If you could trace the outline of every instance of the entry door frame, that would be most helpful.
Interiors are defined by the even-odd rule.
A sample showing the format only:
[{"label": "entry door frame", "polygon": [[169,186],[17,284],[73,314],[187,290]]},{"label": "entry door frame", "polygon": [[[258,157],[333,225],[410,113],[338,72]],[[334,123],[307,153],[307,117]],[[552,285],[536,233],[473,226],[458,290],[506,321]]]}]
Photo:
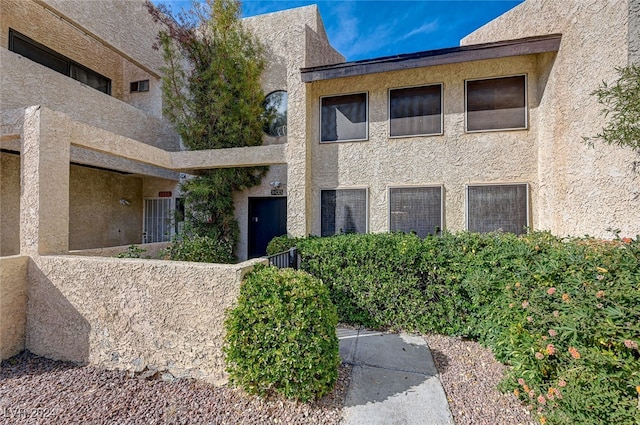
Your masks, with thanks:
[{"label": "entry door frame", "polygon": [[[255,234],[257,225],[253,220],[255,216],[255,211],[256,205],[262,201],[275,201],[284,202],[284,205],[279,206],[283,211],[279,217],[274,218],[277,222],[277,226],[283,230],[284,234],[286,234],[287,228],[287,196],[260,196],[256,197],[248,197],[247,222],[247,258],[255,258],[264,255],[261,250],[258,254],[258,247],[256,247],[256,236]],[[272,233],[279,233],[278,230]]]}]

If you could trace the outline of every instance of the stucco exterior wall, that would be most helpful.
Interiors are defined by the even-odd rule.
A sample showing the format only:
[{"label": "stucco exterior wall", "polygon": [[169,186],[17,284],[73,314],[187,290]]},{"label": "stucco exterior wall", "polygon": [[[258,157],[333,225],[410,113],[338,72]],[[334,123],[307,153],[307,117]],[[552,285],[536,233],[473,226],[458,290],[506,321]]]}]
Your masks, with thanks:
[{"label": "stucco exterior wall", "polygon": [[19,233],[20,213],[20,156],[6,153],[0,153],[0,256],[17,255],[20,249]]},{"label": "stucco exterior wall", "polygon": [[89,2],[81,0],[35,0],[54,9],[58,13],[68,18],[87,31],[98,36],[102,40],[125,55],[132,58],[155,73],[160,74],[160,69],[164,64],[161,51],[151,49],[160,28],[159,24],[154,24],[143,0],[123,0],[93,1]]},{"label": "stucco exterior wall", "polygon": [[[169,124],[111,96],[107,95],[79,82],[5,49],[0,48],[0,61],[2,72],[0,76],[0,103],[3,109],[16,109],[36,105],[41,105],[65,113],[75,120],[154,146],[171,151],[179,150],[179,139]],[[46,88],[41,85],[43,81],[47,82]]]},{"label": "stucco exterior wall", "polygon": [[11,256],[9,257],[0,257],[0,361],[9,358],[21,352],[25,347],[26,308],[27,302],[27,273],[29,257],[21,256]]},{"label": "stucco exterior wall", "polygon": [[[132,243],[128,245],[81,250],[70,250],[68,255],[95,257],[117,257],[119,254],[127,252]],[[156,259],[161,259],[160,254],[164,250],[169,246],[170,242],[159,242],[155,243],[142,244],[140,243],[133,244],[133,245],[145,251],[141,254],[141,258]]]},{"label": "stucco exterior wall", "polygon": [[[69,249],[73,250],[126,245],[142,242],[142,218],[143,212],[142,191],[143,183],[142,178],[72,165],[70,169],[69,200]],[[129,201],[129,205],[121,205],[120,198]]]},{"label": "stucco exterior wall", "polygon": [[593,149],[583,142],[583,137],[596,135],[605,124],[605,118],[600,113],[601,107],[592,93],[603,81],[612,82],[616,77],[615,67],[626,65],[636,55],[638,39],[629,46],[629,37],[638,32],[638,0],[604,0],[589,2],[578,0],[559,2],[551,0],[528,0],[463,39],[463,45],[551,33],[562,33],[562,44],[548,75],[547,88],[540,102],[537,138],[538,142],[537,162],[540,185],[537,214],[540,219],[540,227],[561,235],[582,235],[586,233],[600,237],[612,237],[607,228],[620,229],[623,236],[640,234],[640,174],[637,165],[640,158],[630,149],[607,146],[597,140]]},{"label": "stucco exterior wall", "polygon": [[[162,63],[161,53],[152,49],[153,40],[158,29],[152,22],[143,0],[93,1],[89,2],[61,0],[0,0],[0,8],[3,12],[0,18],[0,47],[8,48],[8,32],[10,28],[21,33],[78,63],[112,80],[112,95],[116,98],[127,102],[157,117],[161,117],[162,99],[159,90],[159,70]],[[152,95],[139,93],[129,94],[129,82],[149,78]]]},{"label": "stucco exterior wall", "polygon": [[[287,230],[290,235],[301,236],[309,233],[309,212],[310,154],[306,134],[308,114],[307,87],[301,80],[299,69],[308,66],[344,62],[344,57],[331,47],[316,5],[312,5],[275,13],[267,14],[245,19],[244,22],[254,33],[266,47],[267,65],[262,81],[265,94],[278,90],[286,90],[288,94],[288,109],[286,147],[283,158],[286,163],[286,180],[278,174],[278,180],[286,184],[287,206]],[[265,178],[262,185],[250,193],[236,195],[236,216],[241,223],[246,222],[247,196],[270,192],[268,184],[271,178]],[[239,253],[247,252],[245,239],[238,248]],[[266,144],[273,142],[269,137],[265,137]],[[241,232],[246,232],[245,228],[241,227]]]},{"label": "stucco exterior wall", "polygon": [[36,257],[29,265],[29,279],[26,334],[26,348],[32,352],[49,358],[87,363],[110,369],[118,369],[136,372],[151,370],[166,371],[176,377],[199,378],[217,385],[226,381],[222,351],[225,310],[233,306],[236,301],[242,277],[256,262],[226,265],[134,259],[123,259],[69,256]]},{"label": "stucco exterior wall", "polygon": [[[369,197],[369,232],[385,232],[389,230],[388,187],[412,185],[444,185],[444,228],[453,231],[465,229],[465,185],[472,183],[529,183],[532,210],[535,211],[538,188],[536,131],[537,131],[538,102],[545,87],[539,85],[538,56],[529,55],[493,60],[481,61],[320,81],[309,83],[310,117],[307,128],[308,142],[311,149],[311,233],[320,235],[320,189],[367,188]],[[464,133],[464,79],[507,76],[516,74],[527,74],[529,129],[525,130]],[[444,135],[422,137],[388,138],[388,89],[443,83],[443,97]],[[369,124],[369,140],[357,142],[320,143],[320,97],[329,95],[368,92]],[[531,227],[537,228],[537,216],[530,213]]]}]

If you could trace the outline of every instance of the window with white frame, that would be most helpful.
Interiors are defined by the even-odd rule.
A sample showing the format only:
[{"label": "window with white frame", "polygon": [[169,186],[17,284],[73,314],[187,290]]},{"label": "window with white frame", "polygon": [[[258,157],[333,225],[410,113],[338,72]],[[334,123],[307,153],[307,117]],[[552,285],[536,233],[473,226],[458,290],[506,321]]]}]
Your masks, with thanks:
[{"label": "window with white frame", "polygon": [[439,234],[442,229],[442,218],[443,214],[442,201],[442,186],[432,186],[430,187],[401,187],[389,189],[389,215],[390,213],[389,225],[390,231],[397,231],[409,233],[414,232],[421,238],[431,235]]},{"label": "window with white frame", "polygon": [[368,137],[368,124],[367,93],[352,94],[324,97],[321,98],[321,142],[332,142],[355,141],[366,140]]},{"label": "window with white frame", "polygon": [[338,189],[336,190],[321,190],[321,236],[329,236],[342,233],[366,233],[367,229],[367,189]]},{"label": "window with white frame", "polygon": [[442,134],[442,85],[439,84],[425,86],[395,89],[389,90],[389,131],[390,137],[395,137]]},{"label": "window with white frame", "polygon": [[528,199],[528,184],[505,184],[467,185],[467,230],[474,232],[485,232],[500,231],[521,234],[525,233],[529,224]]},{"label": "window with white frame", "polygon": [[469,80],[465,81],[466,101],[466,132],[481,131],[527,129],[527,116],[526,75],[520,75],[507,77],[476,80]]}]

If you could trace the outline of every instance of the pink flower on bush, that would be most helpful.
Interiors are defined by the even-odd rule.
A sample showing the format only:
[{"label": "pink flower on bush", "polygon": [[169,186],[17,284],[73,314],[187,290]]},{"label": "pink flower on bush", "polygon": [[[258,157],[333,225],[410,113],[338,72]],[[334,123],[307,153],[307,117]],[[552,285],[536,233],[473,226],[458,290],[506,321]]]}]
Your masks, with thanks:
[{"label": "pink flower on bush", "polygon": [[551,337],[555,337],[557,334],[557,332],[553,329],[549,329],[549,331],[548,332]]},{"label": "pink flower on bush", "polygon": [[558,386],[561,387],[566,387],[566,381],[565,381],[561,379],[558,382]]},{"label": "pink flower on bush", "polygon": [[556,288],[554,287],[552,287],[548,289],[547,292],[549,295],[553,295],[556,291]]},{"label": "pink flower on bush", "polygon": [[543,353],[539,352],[536,352],[535,355],[536,359],[541,360],[545,357],[544,356]]},{"label": "pink flower on bush", "polygon": [[543,404],[543,405],[546,404],[546,400],[544,396],[540,395],[537,399],[538,403]]},{"label": "pink flower on bush", "polygon": [[634,341],[630,340],[626,340],[625,339],[624,344],[627,348],[633,349],[637,349],[638,347],[638,343]]},{"label": "pink flower on bush", "polygon": [[605,294],[606,293],[602,290],[598,290],[596,294],[596,298],[603,298]]},{"label": "pink flower on bush", "polygon": [[553,311],[553,313],[552,313],[554,317],[559,317],[559,311],[555,310],[557,311]]},{"label": "pink flower on bush", "polygon": [[522,308],[526,308],[525,309],[529,306],[529,304],[528,300],[525,300],[522,304]]},{"label": "pink flower on bush", "polygon": [[599,274],[599,275],[596,276],[597,280],[603,280],[604,278],[604,276]]},{"label": "pink flower on bush", "polygon": [[513,308],[514,306],[513,302],[512,304],[511,302],[509,305],[509,308]]},{"label": "pink flower on bush", "polygon": [[603,308],[603,304],[601,303],[599,303],[595,306],[599,309],[602,309]]},{"label": "pink flower on bush", "polygon": [[578,351],[575,347],[569,347],[568,351],[574,359],[580,359],[581,357],[580,353]]},{"label": "pink flower on bush", "polygon": [[528,316],[527,319],[528,322],[531,323],[533,322],[533,318],[532,316]]},{"label": "pink flower on bush", "polygon": [[534,390],[530,390],[528,393],[528,394],[530,398],[534,398],[535,397],[535,393]]},{"label": "pink flower on bush", "polygon": [[523,378],[519,378],[517,382],[518,382],[519,385],[524,386],[525,384],[525,382]]},{"label": "pink flower on bush", "polygon": [[556,351],[554,345],[552,344],[548,344],[546,347],[546,351],[548,355],[554,355]]}]

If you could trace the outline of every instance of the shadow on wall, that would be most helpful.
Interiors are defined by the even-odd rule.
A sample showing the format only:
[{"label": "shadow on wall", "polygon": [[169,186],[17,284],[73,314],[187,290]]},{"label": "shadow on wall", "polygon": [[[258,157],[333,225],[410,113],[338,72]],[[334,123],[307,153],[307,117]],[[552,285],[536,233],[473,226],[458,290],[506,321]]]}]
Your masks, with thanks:
[{"label": "shadow on wall", "polygon": [[26,349],[35,354],[55,360],[69,361],[84,364],[89,363],[90,342],[89,337],[91,329],[91,325],[56,287],[30,258],[29,263],[29,274],[26,343]]}]

